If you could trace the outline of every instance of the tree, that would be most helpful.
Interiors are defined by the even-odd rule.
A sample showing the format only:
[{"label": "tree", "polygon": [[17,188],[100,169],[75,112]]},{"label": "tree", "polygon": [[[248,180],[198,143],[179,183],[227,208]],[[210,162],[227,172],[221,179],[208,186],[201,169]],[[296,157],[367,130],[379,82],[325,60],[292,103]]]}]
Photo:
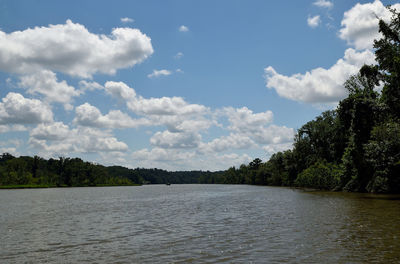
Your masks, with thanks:
[{"label": "tree", "polygon": [[400,13],[396,12],[396,10],[389,7],[389,9],[392,13],[392,18],[390,22],[385,22],[382,18],[379,22],[379,31],[382,35],[382,38],[374,41],[375,54],[375,58],[379,65],[374,65],[364,66],[360,71],[361,75],[365,77],[369,83],[376,86],[381,83],[383,84],[382,95],[382,101],[389,107],[387,108],[393,118],[400,119],[400,36]]},{"label": "tree", "polygon": [[338,107],[339,127],[343,130],[342,134],[346,136],[347,145],[342,156],[343,172],[340,183],[342,188],[355,191],[365,191],[368,183],[372,176],[372,171],[364,156],[365,151],[364,146],[369,140],[372,129],[378,121],[380,106],[378,98],[378,94],[374,91],[375,81],[369,81],[367,77],[360,73],[352,76],[346,81],[344,85],[349,92],[349,96],[340,102]]},{"label": "tree", "polygon": [[[255,159],[249,163],[250,179],[250,184],[256,184],[256,179],[257,173],[259,168],[262,163],[262,160],[258,158]],[[257,183],[260,184],[262,184],[262,182]]]},{"label": "tree", "polygon": [[370,192],[400,192],[400,124],[395,122],[387,122],[373,128],[371,140],[365,145],[366,153],[366,158],[373,168],[373,176],[366,189]]},{"label": "tree", "polygon": [[319,161],[314,164],[299,174],[295,182],[296,187],[297,186],[321,189],[331,190],[337,187],[339,183],[340,171],[340,167],[334,164],[323,161]]}]

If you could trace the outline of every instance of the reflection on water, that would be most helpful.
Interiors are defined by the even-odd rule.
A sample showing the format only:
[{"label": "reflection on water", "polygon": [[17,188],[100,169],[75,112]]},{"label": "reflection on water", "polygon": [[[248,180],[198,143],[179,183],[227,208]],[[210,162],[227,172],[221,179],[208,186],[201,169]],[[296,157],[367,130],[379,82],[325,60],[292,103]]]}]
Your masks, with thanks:
[{"label": "reflection on water", "polygon": [[150,263],[334,263],[400,263],[400,197],[324,192],[305,192],[284,188],[231,185],[149,185],[138,187],[73,188],[62,189],[0,190],[0,263]]}]

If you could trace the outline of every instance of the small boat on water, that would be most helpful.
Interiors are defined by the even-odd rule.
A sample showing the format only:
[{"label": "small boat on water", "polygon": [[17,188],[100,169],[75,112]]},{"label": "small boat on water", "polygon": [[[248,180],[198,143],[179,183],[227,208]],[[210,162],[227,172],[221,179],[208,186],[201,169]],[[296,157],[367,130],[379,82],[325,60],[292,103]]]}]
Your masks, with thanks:
[{"label": "small boat on water", "polygon": [[165,184],[168,185],[168,186],[172,184],[168,182]]}]

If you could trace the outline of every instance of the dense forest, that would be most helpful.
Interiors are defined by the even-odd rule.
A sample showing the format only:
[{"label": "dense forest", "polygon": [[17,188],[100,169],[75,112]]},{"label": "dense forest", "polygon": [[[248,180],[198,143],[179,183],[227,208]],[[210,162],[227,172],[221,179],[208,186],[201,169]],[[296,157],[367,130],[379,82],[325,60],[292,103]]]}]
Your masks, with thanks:
[{"label": "dense forest", "polygon": [[158,169],[145,169],[141,168],[131,169],[119,166],[112,166],[108,167],[101,165],[83,161],[79,158],[67,158],[51,159],[47,160],[36,156],[32,157],[27,156],[15,157],[8,153],[5,153],[0,156],[0,187],[6,188],[19,187],[60,187],[83,186],[105,186],[126,185],[145,184],[188,183],[198,183],[201,178],[213,179],[217,175],[222,174],[222,172],[184,171],[178,172],[170,172]]},{"label": "dense forest", "polygon": [[294,141],[293,149],[274,154],[267,162],[262,163],[260,159],[256,159],[247,165],[243,165],[238,168],[233,167],[227,170],[217,181],[223,183],[269,185],[306,187],[331,190],[342,190],[362,192],[393,193],[400,193],[400,14],[389,8],[393,15],[392,19],[389,23],[379,20],[379,28],[382,38],[374,41],[376,65],[364,65],[356,75],[350,77],[344,84],[348,91],[348,97],[340,101],[336,110],[323,112],[320,116],[302,126],[297,132]]}]

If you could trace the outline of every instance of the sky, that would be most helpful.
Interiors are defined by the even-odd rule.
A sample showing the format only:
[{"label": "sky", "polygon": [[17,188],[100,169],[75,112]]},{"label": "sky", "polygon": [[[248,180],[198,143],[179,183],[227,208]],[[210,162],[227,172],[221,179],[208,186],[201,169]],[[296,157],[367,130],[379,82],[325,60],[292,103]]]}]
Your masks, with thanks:
[{"label": "sky", "polygon": [[275,152],[290,149],[297,129],[326,110],[335,109],[339,101],[348,95],[342,84],[364,64],[374,64],[373,40],[379,38],[377,17],[389,22],[391,15],[385,6],[400,7],[395,1],[309,0],[284,1],[244,0],[192,0],[102,1],[0,0],[0,153],[8,152],[14,155],[37,155],[45,158],[74,157],[106,165],[174,170],[221,170],[247,163],[256,158],[266,161]]}]

